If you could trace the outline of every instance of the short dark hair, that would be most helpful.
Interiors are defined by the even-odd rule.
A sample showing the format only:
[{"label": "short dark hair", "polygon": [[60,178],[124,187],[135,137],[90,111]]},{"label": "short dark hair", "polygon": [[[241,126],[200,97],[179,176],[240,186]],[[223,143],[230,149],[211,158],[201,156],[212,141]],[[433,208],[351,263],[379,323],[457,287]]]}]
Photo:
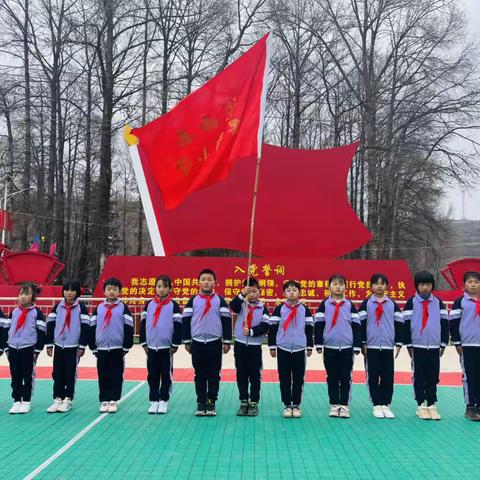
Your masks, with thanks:
[{"label": "short dark hair", "polygon": [[210,269],[204,269],[199,273],[198,278],[199,278],[204,274],[208,274],[213,276],[214,280],[216,280],[216,275],[214,271]]},{"label": "short dark hair", "polygon": [[120,291],[122,289],[122,285],[119,279],[114,277],[112,277],[107,279],[106,279],[103,285],[103,290],[105,290],[107,286],[115,286],[119,288]]},{"label": "short dark hair", "polygon": [[163,282],[170,290],[172,286],[172,281],[170,277],[166,275],[159,275],[155,280],[155,285],[156,287],[159,281]]},{"label": "short dark hair", "polygon": [[474,271],[466,271],[463,277],[463,283],[465,283],[469,278],[473,278],[479,281],[480,281],[480,272]]},{"label": "short dark hair", "polygon": [[259,288],[260,286],[258,280],[255,278],[251,277],[247,280],[246,278],[243,282],[243,286],[245,287],[247,286]]},{"label": "short dark hair", "polygon": [[23,282],[20,287],[19,294],[24,293],[32,293],[32,302],[34,302],[39,294],[40,294],[41,290],[35,283],[31,282]]},{"label": "short dark hair", "polygon": [[62,289],[62,294],[63,294],[65,290],[71,290],[76,292],[76,298],[80,297],[81,295],[81,287],[80,282],[76,280],[68,279],[63,282]]},{"label": "short dark hair", "polygon": [[337,280],[346,285],[347,281],[345,276],[344,275],[339,273],[336,273],[329,277],[329,286],[333,281]]},{"label": "short dark hair", "polygon": [[381,273],[376,273],[372,275],[370,282],[371,284],[375,284],[376,283],[380,280],[387,285],[390,284],[386,275]]},{"label": "short dark hair", "polygon": [[420,284],[426,284],[430,283],[432,286],[433,291],[435,288],[435,279],[432,273],[427,271],[420,271],[415,274],[414,279],[414,284],[416,289],[418,290],[419,283]]},{"label": "short dark hair", "polygon": [[299,291],[301,288],[300,284],[298,281],[294,280],[287,280],[283,285],[283,291],[285,292],[287,288],[292,287],[296,287]]}]

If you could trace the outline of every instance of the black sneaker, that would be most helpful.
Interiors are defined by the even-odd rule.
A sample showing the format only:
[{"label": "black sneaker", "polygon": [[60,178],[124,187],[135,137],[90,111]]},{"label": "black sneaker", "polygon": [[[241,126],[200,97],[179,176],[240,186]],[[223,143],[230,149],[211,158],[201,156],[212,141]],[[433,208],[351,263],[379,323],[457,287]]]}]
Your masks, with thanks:
[{"label": "black sneaker", "polygon": [[477,405],[475,408],[475,419],[473,420],[477,421],[480,421],[480,406]]},{"label": "black sneaker", "polygon": [[259,412],[258,407],[258,403],[254,402],[251,402],[248,407],[248,416],[257,416]]},{"label": "black sneaker", "polygon": [[205,416],[206,414],[206,405],[202,403],[197,403],[197,409],[194,415],[197,416]]},{"label": "black sneaker", "polygon": [[247,416],[249,413],[249,406],[248,401],[241,401],[239,408],[236,415],[239,416]]},{"label": "black sneaker", "polygon": [[472,406],[467,406],[466,408],[465,417],[469,420],[476,421],[480,421],[480,413],[476,407]]},{"label": "black sneaker", "polygon": [[215,401],[211,400],[207,400],[206,408],[205,413],[206,416],[216,416],[215,403]]}]

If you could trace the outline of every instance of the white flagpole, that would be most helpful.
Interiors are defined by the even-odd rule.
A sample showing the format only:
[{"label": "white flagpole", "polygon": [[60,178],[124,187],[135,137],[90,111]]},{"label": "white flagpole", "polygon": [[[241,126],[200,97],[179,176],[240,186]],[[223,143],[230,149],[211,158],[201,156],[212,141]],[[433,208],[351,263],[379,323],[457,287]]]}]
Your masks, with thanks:
[{"label": "white flagpole", "polygon": [[247,287],[251,275],[250,274],[253,250],[254,233],[257,196],[260,167],[263,139],[264,121],[265,113],[266,97],[268,88],[269,78],[270,52],[271,31],[266,41],[266,50],[265,67],[264,71],[262,92],[260,100],[260,109],[257,151],[257,158],[255,175],[253,195],[250,229],[250,234],[248,255],[247,276]]},{"label": "white flagpole", "polygon": [[137,146],[136,144],[133,145],[129,144],[129,151],[140,195],[146,218],[147,225],[149,232],[155,256],[165,256],[165,251],[161,237],[158,223],[155,214],[150,194],[148,188],[143,168]]}]

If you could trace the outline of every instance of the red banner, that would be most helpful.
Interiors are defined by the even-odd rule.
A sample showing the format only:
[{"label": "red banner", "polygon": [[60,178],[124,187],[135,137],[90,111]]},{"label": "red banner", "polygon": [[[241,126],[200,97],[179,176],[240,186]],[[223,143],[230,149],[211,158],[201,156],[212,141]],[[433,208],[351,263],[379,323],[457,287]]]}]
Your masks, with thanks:
[{"label": "red banner", "polygon": [[[330,294],[328,279],[333,273],[343,273],[348,281],[346,295],[353,300],[363,300],[370,295],[370,278],[373,273],[385,273],[390,281],[389,294],[393,300],[404,301],[414,293],[413,281],[406,261],[396,260],[387,261],[375,260],[280,259],[270,258],[268,259],[255,259],[251,267],[251,274],[260,282],[261,298],[271,302],[283,298],[282,284],[289,279],[297,279],[301,285],[301,293],[303,300],[315,304]],[[107,259],[94,293],[95,297],[103,297],[102,285],[106,278],[115,277],[120,279],[123,287],[121,292],[123,297],[143,298],[154,296],[155,277],[165,274],[171,276],[173,283],[173,296],[186,299],[198,293],[198,273],[205,268],[213,269],[217,276],[216,292],[229,299],[239,293],[246,275],[246,260],[241,258],[185,257],[135,257],[113,256]]]}]

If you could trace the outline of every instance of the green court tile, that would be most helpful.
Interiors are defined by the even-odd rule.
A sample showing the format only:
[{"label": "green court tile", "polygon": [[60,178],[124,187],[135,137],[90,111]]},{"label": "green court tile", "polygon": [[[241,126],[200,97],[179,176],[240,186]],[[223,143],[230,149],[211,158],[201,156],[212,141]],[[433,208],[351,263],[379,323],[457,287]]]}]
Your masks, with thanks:
[{"label": "green court tile", "polygon": [[[84,381],[78,382],[74,408],[70,412],[63,414],[47,414],[45,411],[52,402],[52,381],[41,380],[36,382],[32,402],[32,410],[29,414],[21,415],[9,415],[8,411],[12,402],[10,384],[10,380],[0,380],[0,419],[1,424],[0,433],[0,471],[2,480],[22,478],[37,467],[66,443],[81,430],[98,417],[98,392],[97,381]],[[124,393],[127,392],[139,382],[125,382]]]},{"label": "green court tile", "polygon": [[[148,390],[145,384],[123,403],[118,414],[108,416],[41,473],[37,478],[60,479],[130,479],[247,479],[369,479],[458,478],[462,476],[478,476],[480,461],[477,453],[480,425],[463,419],[462,391],[458,388],[443,387],[439,389],[439,409],[445,419],[440,422],[425,422],[416,418],[411,386],[397,386],[392,407],[397,416],[395,420],[373,419],[365,385],[353,385],[352,419],[329,419],[326,386],[322,384],[307,384],[304,391],[303,419],[283,419],[278,384],[263,384],[259,416],[255,418],[235,417],[238,404],[237,391],[235,384],[222,384],[216,418],[197,418],[193,416],[195,406],[194,387],[190,383],[175,384],[168,415],[148,415]],[[33,413],[25,416],[8,416],[8,382],[0,383],[2,398],[0,408],[5,412],[0,439],[3,445],[0,462],[4,478],[21,478],[38,466],[71,438],[97,417],[97,386],[95,382],[79,382],[78,397],[74,410],[67,415],[48,415],[43,412],[50,402],[51,381],[38,383]],[[139,384],[135,382],[126,386],[125,391]]]}]

